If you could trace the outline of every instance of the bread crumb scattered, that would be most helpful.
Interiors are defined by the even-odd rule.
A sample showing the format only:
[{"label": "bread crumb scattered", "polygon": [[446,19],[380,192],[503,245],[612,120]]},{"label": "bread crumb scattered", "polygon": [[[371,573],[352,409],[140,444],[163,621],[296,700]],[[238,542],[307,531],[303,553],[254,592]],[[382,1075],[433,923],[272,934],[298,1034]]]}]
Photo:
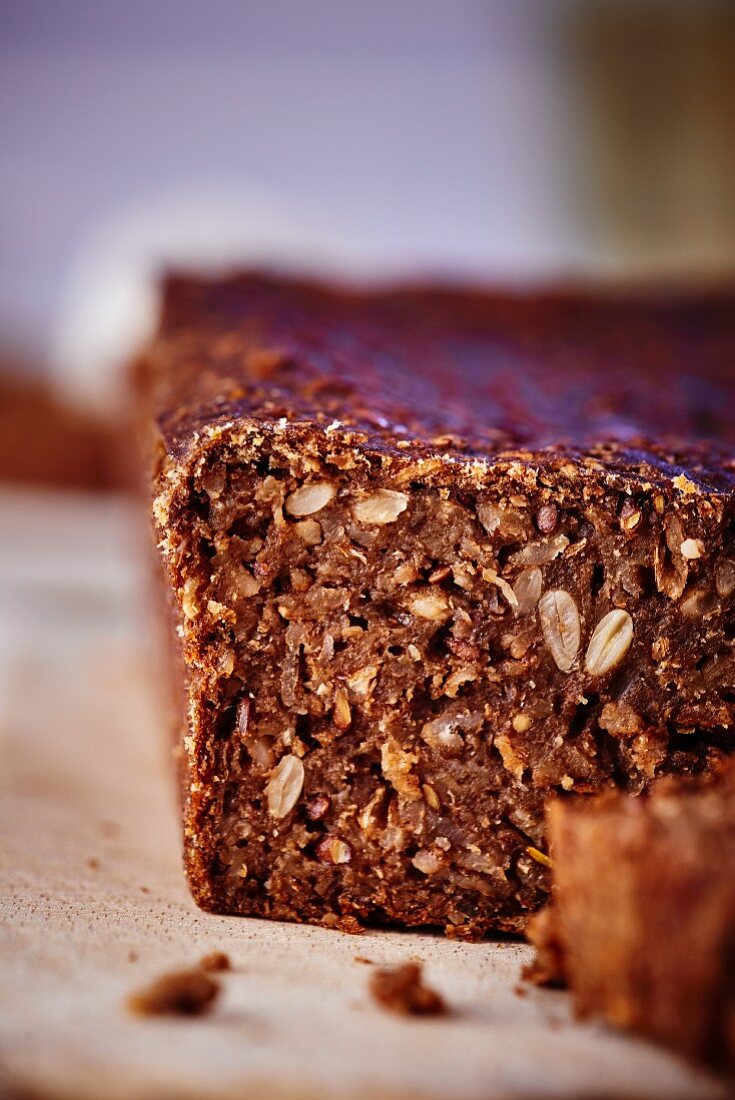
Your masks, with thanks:
[{"label": "bread crumb scattered", "polygon": [[232,969],[231,961],[228,955],[221,951],[215,951],[202,957],[199,963],[199,968],[205,972],[209,973],[227,971]]},{"label": "bread crumb scattered", "polygon": [[526,936],[529,942],[536,950],[535,958],[523,968],[522,976],[525,981],[541,986],[563,987],[565,983],[565,969],[563,948],[558,932],[555,909],[552,904],[548,904],[532,916],[526,927]]},{"label": "bread crumb scattered", "polygon": [[352,935],[358,935],[363,933],[365,929],[356,917],[352,915],[347,915],[339,916],[333,912],[329,912],[324,914],[321,920],[322,926],[331,929],[335,929],[344,933]]},{"label": "bread crumb scattered", "polygon": [[421,964],[411,962],[394,967],[377,969],[370,977],[369,988],[374,999],[383,1007],[398,1014],[409,1015],[436,1015],[448,1013],[447,1005],[439,993],[423,983]]},{"label": "bread crumb scattered", "polygon": [[220,991],[220,984],[198,968],[164,975],[128,998],[127,1005],[131,1012],[140,1015],[166,1015],[191,1016],[202,1015],[210,1011]]},{"label": "bread crumb scattered", "polygon": [[357,918],[349,915],[339,918],[336,926],[338,930],[344,933],[352,935],[358,935],[364,933],[364,928]]}]

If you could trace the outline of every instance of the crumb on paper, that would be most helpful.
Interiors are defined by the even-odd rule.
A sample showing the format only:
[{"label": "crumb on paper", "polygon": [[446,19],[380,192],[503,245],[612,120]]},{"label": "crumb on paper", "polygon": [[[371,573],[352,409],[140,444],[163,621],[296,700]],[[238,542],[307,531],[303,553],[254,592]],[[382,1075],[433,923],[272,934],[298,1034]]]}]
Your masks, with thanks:
[{"label": "crumb on paper", "polygon": [[350,935],[357,935],[362,934],[365,930],[363,926],[355,916],[349,915],[337,916],[336,914],[329,912],[322,917],[321,923],[324,927],[337,930]]},{"label": "crumb on paper", "polygon": [[338,930],[344,933],[352,935],[357,935],[362,934],[365,930],[361,923],[353,916],[348,915],[339,918],[336,926]]},{"label": "crumb on paper", "polygon": [[134,1014],[146,1016],[159,1015],[192,1016],[202,1015],[210,1011],[220,991],[220,984],[198,968],[166,974],[155,980],[147,986],[129,996],[127,1006]]},{"label": "crumb on paper", "polygon": [[227,971],[232,969],[231,961],[229,957],[225,952],[219,951],[214,951],[202,957],[199,963],[199,968],[205,972],[209,973]]},{"label": "crumb on paper", "polygon": [[369,986],[373,998],[383,1007],[398,1014],[409,1015],[438,1015],[447,1013],[447,1006],[442,996],[433,989],[423,983],[421,964],[410,962],[393,967],[377,969],[371,976]]},{"label": "crumb on paper", "polygon": [[564,953],[558,930],[555,911],[552,904],[548,904],[532,916],[526,927],[526,939],[535,949],[535,955],[532,961],[523,968],[522,976],[525,981],[538,986],[564,987],[565,983],[565,968]]}]

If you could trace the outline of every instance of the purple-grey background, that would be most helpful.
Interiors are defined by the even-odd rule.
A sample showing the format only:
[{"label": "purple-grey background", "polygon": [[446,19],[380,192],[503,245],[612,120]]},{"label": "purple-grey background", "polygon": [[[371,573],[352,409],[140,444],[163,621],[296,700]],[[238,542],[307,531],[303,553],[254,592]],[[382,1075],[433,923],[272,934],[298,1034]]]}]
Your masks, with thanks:
[{"label": "purple-grey background", "polygon": [[[0,11],[0,343],[40,363],[55,359],[73,374],[75,362],[103,360],[122,331],[136,332],[135,273],[166,260],[233,262],[239,257],[368,271],[405,267],[479,271],[493,278],[518,279],[644,269],[709,270],[725,267],[733,241],[724,212],[709,216],[713,178],[726,177],[725,199],[732,198],[732,159],[722,145],[727,129],[727,77],[709,88],[730,54],[709,65],[710,54],[735,41],[727,4],[543,0],[320,0],[125,0],[3,0]],[[653,217],[624,219],[646,188]],[[638,26],[645,8],[657,10],[650,42]],[[668,181],[672,157],[679,162],[676,194]],[[636,133],[638,114],[651,132]]]}]

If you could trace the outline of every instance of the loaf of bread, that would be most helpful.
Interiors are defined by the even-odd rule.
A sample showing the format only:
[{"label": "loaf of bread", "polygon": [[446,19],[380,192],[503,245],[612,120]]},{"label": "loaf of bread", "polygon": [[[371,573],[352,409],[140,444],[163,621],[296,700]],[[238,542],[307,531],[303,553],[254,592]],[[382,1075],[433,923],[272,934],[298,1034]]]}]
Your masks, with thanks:
[{"label": "loaf of bread", "polygon": [[182,685],[181,741],[185,863],[195,899],[206,909],[345,926],[361,920],[439,926],[457,937],[521,928],[549,893],[543,810],[549,797],[614,788],[639,791],[660,775],[708,773],[732,750],[735,709],[735,499],[734,313],[729,299],[669,301],[411,288],[359,292],[246,274],[220,281],[173,276],[166,285],[160,330],[138,365],[138,391],[157,544],[163,558]]}]

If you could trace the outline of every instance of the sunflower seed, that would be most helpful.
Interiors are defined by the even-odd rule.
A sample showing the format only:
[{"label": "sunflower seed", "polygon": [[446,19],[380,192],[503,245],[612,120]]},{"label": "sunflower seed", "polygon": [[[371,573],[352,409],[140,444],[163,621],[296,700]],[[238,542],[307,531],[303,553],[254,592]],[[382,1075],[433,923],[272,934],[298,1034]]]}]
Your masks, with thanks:
[{"label": "sunflower seed", "polygon": [[268,810],[271,816],[277,819],[282,819],[293,809],[301,794],[304,782],[304,767],[302,762],[298,757],[291,755],[285,755],[279,762],[272,774],[266,788]]},{"label": "sunflower seed", "polygon": [[331,482],[311,482],[300,487],[288,495],[285,501],[285,509],[290,515],[300,517],[311,515],[323,509],[333,498],[336,492],[336,488]]},{"label": "sunflower seed", "polygon": [[580,646],[581,632],[579,613],[575,601],[565,590],[551,590],[542,597],[539,603],[539,614],[544,641],[559,669],[566,673],[570,671],[575,661]]},{"label": "sunflower seed", "polygon": [[360,523],[377,525],[381,526],[394,522],[398,517],[408,507],[408,497],[404,493],[388,489],[379,489],[378,491],[355,504],[353,508],[355,519]]},{"label": "sunflower seed", "polygon": [[597,625],[588,646],[585,659],[585,665],[589,675],[598,676],[604,675],[620,664],[629,650],[633,637],[633,621],[627,610],[615,609],[606,614]]}]

